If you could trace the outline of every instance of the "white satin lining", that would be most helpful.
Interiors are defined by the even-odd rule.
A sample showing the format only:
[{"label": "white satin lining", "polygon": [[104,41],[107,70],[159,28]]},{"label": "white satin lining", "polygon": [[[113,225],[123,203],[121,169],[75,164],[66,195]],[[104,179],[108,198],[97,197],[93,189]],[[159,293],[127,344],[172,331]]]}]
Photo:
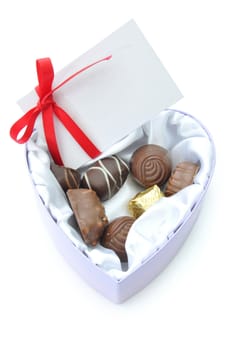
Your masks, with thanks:
[{"label": "white satin lining", "polygon": [[[193,185],[189,186],[178,193],[168,198],[162,198],[133,223],[126,242],[126,248],[128,256],[128,269],[123,272],[119,259],[113,251],[106,249],[99,244],[94,248],[88,247],[81,238],[71,209],[68,204],[65,194],[56,180],[50,169],[50,157],[45,144],[43,140],[39,139],[35,131],[27,146],[28,163],[32,178],[37,190],[50,214],[76,247],[82,251],[96,264],[115,279],[122,279],[138,266],[152,253],[164,245],[175,230],[182,222],[191,209],[197,202],[208,181],[212,168],[214,153],[213,146],[208,135],[201,125],[195,119],[176,111],[169,110],[162,112],[151,121],[128,136],[102,154],[100,158],[117,153],[124,160],[128,162],[134,150],[144,143],[152,143],[161,145],[169,150],[173,168],[181,161],[190,161],[199,163],[200,168]],[[106,214],[110,220],[122,215],[129,215],[127,207],[128,202],[135,194],[143,189],[130,176],[117,194],[104,203]],[[82,172],[96,160],[93,160],[80,170]]]}]

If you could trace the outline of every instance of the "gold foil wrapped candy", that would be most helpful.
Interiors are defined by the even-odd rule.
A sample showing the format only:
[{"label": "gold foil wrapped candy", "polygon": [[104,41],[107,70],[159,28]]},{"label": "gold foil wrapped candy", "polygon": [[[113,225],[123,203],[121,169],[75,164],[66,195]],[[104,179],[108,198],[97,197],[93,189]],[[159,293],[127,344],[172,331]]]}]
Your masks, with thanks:
[{"label": "gold foil wrapped candy", "polygon": [[150,187],[144,191],[140,192],[137,194],[129,201],[128,208],[130,212],[133,217],[137,218],[141,215],[156,202],[161,198],[165,196],[164,195],[161,191],[159,187],[157,185],[153,185],[155,186]]}]

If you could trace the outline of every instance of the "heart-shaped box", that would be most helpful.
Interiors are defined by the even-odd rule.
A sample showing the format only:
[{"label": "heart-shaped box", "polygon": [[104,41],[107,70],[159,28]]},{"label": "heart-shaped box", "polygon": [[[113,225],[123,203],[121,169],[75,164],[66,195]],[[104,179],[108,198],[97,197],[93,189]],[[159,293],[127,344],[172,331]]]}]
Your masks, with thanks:
[{"label": "heart-shaped box", "polygon": [[[162,271],[176,254],[189,234],[199,214],[202,202],[212,178],[215,165],[215,151],[214,144],[210,135],[204,126],[197,119],[186,113],[173,110],[165,110],[151,121],[115,145],[100,157],[110,154],[118,154],[128,161],[135,148],[144,143],[155,143],[165,147],[169,150],[173,168],[181,161],[185,160],[197,162],[201,168],[195,177],[194,184],[189,186],[178,193],[168,198],[163,198],[146,211],[140,218],[136,220],[129,233],[126,245],[128,257],[128,268],[122,268],[118,258],[113,252],[98,245],[96,248],[88,248],[83,242],[73,220],[73,214],[67,202],[67,198],[50,170],[50,158],[45,145],[35,134],[27,144],[26,150],[28,167],[37,193],[42,201],[42,207],[47,224],[56,245],[68,261],[89,284],[110,300],[119,304],[142,289]],[[130,177],[115,197],[105,203],[106,211],[111,220],[118,212],[118,216],[125,214],[124,209],[120,212],[122,207],[138,189]]]}]

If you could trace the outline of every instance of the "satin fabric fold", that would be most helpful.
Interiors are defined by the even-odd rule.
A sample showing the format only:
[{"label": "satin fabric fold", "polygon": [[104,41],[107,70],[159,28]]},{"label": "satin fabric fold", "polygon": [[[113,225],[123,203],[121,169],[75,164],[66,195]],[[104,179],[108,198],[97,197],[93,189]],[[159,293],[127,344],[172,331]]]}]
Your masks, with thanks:
[{"label": "satin fabric fold", "polygon": [[[154,119],[132,133],[101,155],[103,157],[116,153],[128,162],[133,152],[141,145],[147,143],[158,144],[168,149],[174,168],[178,162],[185,160],[199,163],[200,168],[193,185],[187,187],[171,197],[163,198],[156,203],[134,222],[130,230],[126,243],[126,248],[129,262],[126,271],[122,269],[119,259],[114,252],[103,247],[99,244],[94,248],[88,247],[81,238],[72,211],[69,206],[66,196],[50,170],[51,159],[42,140],[34,133],[32,139],[28,142],[27,151],[30,172],[37,191],[42,198],[47,209],[58,225],[75,246],[88,256],[90,260],[115,279],[119,280],[125,277],[144,262],[149,256],[163,247],[175,233],[176,228],[181,225],[199,200],[208,182],[212,172],[214,155],[214,147],[208,134],[198,121],[183,113],[171,110],[161,112]],[[117,194],[104,203],[107,216],[111,220],[122,215],[128,215],[127,203],[137,192],[143,190],[135,182],[130,175],[126,182]],[[86,167],[82,167],[79,172],[84,171]]]}]

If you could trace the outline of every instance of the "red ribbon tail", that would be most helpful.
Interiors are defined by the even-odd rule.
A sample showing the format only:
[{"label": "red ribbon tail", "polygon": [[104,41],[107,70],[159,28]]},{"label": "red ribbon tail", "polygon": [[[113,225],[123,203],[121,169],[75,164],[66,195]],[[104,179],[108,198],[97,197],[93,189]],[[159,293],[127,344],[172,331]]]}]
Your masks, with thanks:
[{"label": "red ribbon tail", "polygon": [[83,149],[91,158],[95,158],[101,154],[101,152],[92,142],[83,131],[70,117],[62,108],[55,104],[53,107],[55,113],[57,117],[72,136],[76,141],[77,139],[79,144]]},{"label": "red ribbon tail", "polygon": [[63,163],[58,147],[57,143],[55,130],[53,117],[53,113],[54,113],[52,105],[49,105],[45,111],[42,111],[42,116],[44,132],[46,140],[47,145],[50,153],[55,163],[59,165],[63,165]]},{"label": "red ribbon tail", "polygon": [[[67,113],[54,102],[52,96],[53,92],[60,88],[69,81],[74,78],[79,74],[99,63],[109,60],[112,56],[110,55],[84,67],[66,79],[53,89],[52,86],[54,75],[53,67],[50,59],[48,58],[41,59],[36,61],[39,85],[36,89],[39,99],[38,105],[30,110],[11,127],[10,132],[12,139],[21,144],[27,142],[31,136],[38,115],[42,112],[42,117],[45,136],[48,148],[55,162],[59,165],[64,165],[58,148],[53,117],[53,112],[72,136],[79,144],[82,148],[91,158],[95,158],[101,154],[100,150],[97,148],[83,131],[71,118]],[[21,132],[24,135],[20,136]]]}]

